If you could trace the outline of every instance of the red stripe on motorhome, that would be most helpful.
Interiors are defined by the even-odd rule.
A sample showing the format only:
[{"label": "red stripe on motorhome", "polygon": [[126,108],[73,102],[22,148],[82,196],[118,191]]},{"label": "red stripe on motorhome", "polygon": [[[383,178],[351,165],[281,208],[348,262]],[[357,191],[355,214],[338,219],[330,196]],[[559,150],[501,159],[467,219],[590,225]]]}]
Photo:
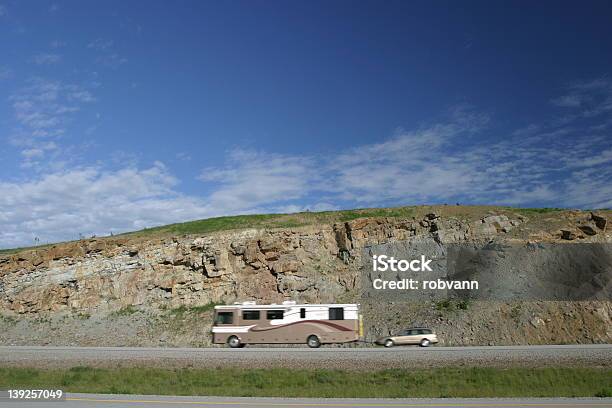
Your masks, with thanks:
[{"label": "red stripe on motorhome", "polygon": [[317,320],[302,320],[304,321],[299,321],[277,326],[273,326],[266,328],[258,329],[255,327],[249,330],[255,332],[267,331],[275,329],[282,328],[290,326],[297,324],[306,323],[313,323],[326,325],[334,328],[341,331],[355,331],[354,329],[350,329],[337,324],[325,321]]}]

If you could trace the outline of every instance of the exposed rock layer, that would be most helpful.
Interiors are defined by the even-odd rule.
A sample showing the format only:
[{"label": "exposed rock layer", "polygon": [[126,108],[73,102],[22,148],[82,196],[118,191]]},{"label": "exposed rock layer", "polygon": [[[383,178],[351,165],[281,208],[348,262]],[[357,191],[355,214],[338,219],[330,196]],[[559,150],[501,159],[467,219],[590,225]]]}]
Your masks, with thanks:
[{"label": "exposed rock layer", "polygon": [[[80,241],[0,257],[0,300],[6,328],[0,338],[3,343],[33,342],[32,338],[22,332],[36,325],[44,333],[42,343],[63,344],[116,344],[111,334],[105,335],[127,307],[136,308],[140,321],[131,323],[134,328],[140,324],[144,327],[128,343],[147,345],[156,344],[203,345],[202,324],[189,328],[189,317],[183,317],[186,327],[164,327],[164,311],[241,300],[255,300],[259,302],[277,302],[288,299],[311,303],[359,301],[361,258],[364,247],[407,240],[434,240],[441,243],[504,241],[515,242],[537,241],[544,242],[612,242],[612,238],[606,229],[609,213],[571,212],[527,216],[507,211],[465,215],[449,215],[443,206],[410,218],[364,218],[342,223],[288,229],[228,231],[195,237],[174,237],[151,239],[114,238]],[[435,304],[400,305],[382,308],[364,303],[366,326],[371,337],[417,321],[436,326],[444,335],[446,344],[508,344],[528,342],[612,342],[611,302],[540,302],[528,307],[509,304],[441,307]],[[96,321],[101,333],[79,337],[79,324],[57,335],[51,327],[61,319],[75,320],[75,316],[86,316],[87,320]],[[121,325],[117,323],[116,339],[120,337]],[[209,320],[209,313],[197,317]]]}]

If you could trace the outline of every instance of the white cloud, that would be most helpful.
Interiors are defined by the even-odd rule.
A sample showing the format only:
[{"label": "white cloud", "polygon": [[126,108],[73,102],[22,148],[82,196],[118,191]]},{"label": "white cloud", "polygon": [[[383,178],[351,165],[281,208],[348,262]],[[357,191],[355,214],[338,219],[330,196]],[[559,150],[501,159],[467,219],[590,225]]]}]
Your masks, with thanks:
[{"label": "white cloud", "polygon": [[99,50],[106,50],[113,47],[113,43],[114,44],[112,40],[107,40],[99,38],[87,44],[87,48]]},{"label": "white cloud", "polygon": [[493,204],[602,208],[612,206],[612,151],[610,147],[610,135],[593,133],[591,123],[560,126],[549,124],[532,124],[507,136],[476,137],[489,124],[486,115],[474,115],[463,109],[453,113],[447,121],[410,131],[401,130],[393,137],[383,142],[352,147],[343,152],[319,156],[286,156],[239,150],[230,155],[225,168],[204,170],[201,180],[213,183],[212,202],[225,206],[232,211],[247,211],[251,209],[306,208],[320,202],[342,203],[346,206],[370,206],[454,202]]},{"label": "white cloud", "polygon": [[224,208],[231,212],[248,210],[271,204],[278,205],[294,200],[302,199],[317,183],[317,179],[309,176],[315,176],[310,172],[315,163],[312,159],[290,156],[235,150],[229,154],[227,167],[220,169],[205,169],[201,174],[200,179],[222,187],[213,192],[210,197],[211,205],[216,208]]},{"label": "white cloud", "polygon": [[612,208],[612,183],[609,182],[612,180],[612,173],[609,166],[603,170],[599,167],[587,168],[573,172],[571,177],[565,185],[564,195],[568,205],[583,208]]},{"label": "white cloud", "polygon": [[17,122],[24,127],[33,130],[47,128],[55,128],[65,120],[65,114],[74,112],[78,110],[78,106],[69,104],[76,102],[81,103],[94,101],[95,99],[89,92],[74,85],[65,85],[59,81],[53,81],[40,78],[31,79],[27,87],[21,89],[10,97]]},{"label": "white cloud", "polygon": [[17,120],[26,136],[19,145],[24,166],[35,166],[38,161],[47,161],[48,171],[21,181],[0,181],[0,246],[28,245],[36,235],[44,242],[77,238],[78,233],[99,235],[206,217],[241,213],[311,211],[356,207],[449,202],[594,208],[612,207],[612,150],[610,146],[610,128],[602,125],[611,123],[612,113],[602,110],[597,116],[584,116],[585,105],[591,109],[606,105],[606,82],[575,84],[569,91],[579,90],[586,104],[563,108],[563,120],[555,119],[534,124],[496,136],[488,117],[465,108],[451,110],[446,120],[411,130],[400,129],[391,137],[381,142],[349,147],[343,151],[317,155],[284,154],[240,149],[228,152],[225,165],[205,168],[199,177],[210,193],[201,197],[179,193],[178,181],[161,162],[149,168],[139,169],[137,157],[118,153],[115,171],[98,167],[74,167],[57,158],[56,152],[66,147],[57,145],[54,138],[74,111],[95,99],[83,89],[55,81],[36,80],[11,99]]},{"label": "white cloud", "polygon": [[75,87],[71,87],[72,91],[68,94],[68,99],[71,100],[75,100],[81,102],[91,102],[95,101],[95,99],[91,93],[89,91],[81,89]]},{"label": "white cloud", "polygon": [[[434,200],[449,199],[474,187],[482,178],[474,165],[479,158],[469,161],[468,157],[458,160],[452,157],[445,157],[445,151],[453,147],[457,137],[469,137],[486,125],[488,118],[484,115],[476,115],[463,112],[452,112],[451,121],[412,131],[399,131],[393,138],[381,143],[353,147],[342,153],[316,157],[270,154],[240,150],[231,153],[225,169],[206,169],[200,178],[206,182],[213,182],[215,189],[211,196],[212,206],[221,205],[233,211],[270,207],[279,208],[315,208],[321,202],[348,202],[357,205],[379,205],[390,202],[423,202]],[[297,204],[296,201],[305,201],[310,204]]]},{"label": "white cloud", "polygon": [[128,59],[118,54],[114,49],[114,42],[110,40],[99,38],[87,44],[87,48],[94,50],[98,54],[95,59],[96,64],[115,69],[124,64],[128,61]]},{"label": "white cloud", "polygon": [[33,62],[38,65],[49,65],[59,63],[62,57],[58,54],[48,53],[41,53],[32,57],[32,62]]},{"label": "white cloud", "polygon": [[558,106],[565,107],[577,107],[581,105],[582,101],[579,95],[566,95],[552,100],[551,102],[556,105]]},{"label": "white cloud", "polygon": [[569,121],[579,118],[587,118],[594,117],[612,111],[612,81],[606,78],[598,78],[598,79],[587,81],[577,81],[571,84],[567,88],[567,93],[551,101],[554,105],[567,108],[579,108],[574,115],[569,117]]},{"label": "white cloud", "polygon": [[176,154],[175,155],[175,159],[180,162],[188,162],[192,160],[192,156],[189,153],[185,152],[180,152]]},{"label": "white cloud", "polygon": [[127,58],[121,56],[116,53],[112,53],[108,54],[102,55],[96,58],[96,63],[111,68],[117,68],[127,62]]},{"label": "white cloud", "polygon": [[[55,155],[53,165],[59,163],[57,155],[69,147],[65,146],[61,148],[57,145],[59,138],[63,138],[75,113],[81,110],[83,106],[95,101],[95,97],[88,90],[76,85],[40,78],[35,78],[28,81],[28,85],[8,97],[13,109],[16,126],[10,138],[12,144],[22,150],[21,154],[24,161],[20,164],[24,168],[38,168],[49,151],[54,151]],[[43,153],[34,154],[38,151]]]},{"label": "white cloud", "polygon": [[32,148],[30,149],[26,149],[21,152],[22,156],[23,156],[27,159],[37,158],[41,158],[44,154],[44,150],[42,149],[36,148]]},{"label": "white cloud", "polygon": [[23,159],[21,166],[24,169],[29,169],[34,167],[45,157],[47,153],[52,152],[58,149],[57,143],[50,141],[52,142],[42,142],[27,144],[25,149],[21,150],[21,155]]},{"label": "white cloud", "polygon": [[0,246],[6,247],[32,244],[34,236],[40,238],[41,242],[53,242],[58,240],[75,239],[81,234],[87,236],[95,234],[103,235],[191,219],[214,215],[202,200],[182,195],[174,190],[177,180],[170,175],[162,163],[156,163],[148,169],[125,168],[115,171],[103,171],[97,168],[84,168],[46,175],[38,179],[23,183],[11,182],[0,182]]},{"label": "white cloud", "polygon": [[516,130],[511,134],[514,136],[521,136],[528,137],[533,135],[541,130],[541,126],[536,124],[531,124],[527,126]]},{"label": "white cloud", "polygon": [[446,151],[454,148],[455,139],[459,137],[469,138],[472,133],[478,131],[478,127],[474,126],[475,120],[453,120],[452,122],[439,124],[415,131],[403,131],[388,141],[381,143],[361,146],[327,159],[326,171],[328,175],[326,184],[329,191],[338,194],[345,200],[357,202],[364,205],[403,199],[420,202],[434,199],[439,200],[448,199],[470,188],[476,177],[472,167],[466,164],[467,157],[458,162],[455,157],[447,157]]}]

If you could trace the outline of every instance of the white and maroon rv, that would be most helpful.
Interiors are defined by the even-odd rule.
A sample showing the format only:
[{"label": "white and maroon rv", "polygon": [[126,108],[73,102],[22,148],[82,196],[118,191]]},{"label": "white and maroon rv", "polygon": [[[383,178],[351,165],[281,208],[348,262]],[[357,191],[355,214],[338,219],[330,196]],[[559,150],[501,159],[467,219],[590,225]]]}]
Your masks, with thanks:
[{"label": "white and maroon rv", "polygon": [[246,302],[215,307],[213,334],[213,342],[217,344],[227,344],[233,348],[242,347],[248,344],[301,344],[305,343],[310,347],[315,348],[327,343],[344,343],[357,341],[361,334],[361,324],[358,304],[298,304],[293,301],[286,301],[281,304],[258,305],[254,302]]}]

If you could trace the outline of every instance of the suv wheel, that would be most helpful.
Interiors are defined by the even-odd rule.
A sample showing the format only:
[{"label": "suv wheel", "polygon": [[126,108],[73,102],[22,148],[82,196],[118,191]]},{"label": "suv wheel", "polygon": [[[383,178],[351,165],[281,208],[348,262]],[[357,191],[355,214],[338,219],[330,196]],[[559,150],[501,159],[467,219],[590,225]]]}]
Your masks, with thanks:
[{"label": "suv wheel", "polygon": [[388,339],[384,342],[384,346],[388,348],[393,347],[394,345],[394,344],[393,340],[389,339]]},{"label": "suv wheel", "polygon": [[423,339],[422,341],[421,339],[420,346],[423,347],[428,347],[432,344],[431,343],[429,339]]},{"label": "suv wheel", "polygon": [[230,348],[237,348],[241,347],[241,344],[240,339],[236,336],[232,336],[228,338],[227,343],[228,344]]},{"label": "suv wheel", "polygon": [[308,337],[307,341],[307,345],[311,348],[316,348],[320,347],[321,343],[319,339],[316,335],[312,335]]}]

